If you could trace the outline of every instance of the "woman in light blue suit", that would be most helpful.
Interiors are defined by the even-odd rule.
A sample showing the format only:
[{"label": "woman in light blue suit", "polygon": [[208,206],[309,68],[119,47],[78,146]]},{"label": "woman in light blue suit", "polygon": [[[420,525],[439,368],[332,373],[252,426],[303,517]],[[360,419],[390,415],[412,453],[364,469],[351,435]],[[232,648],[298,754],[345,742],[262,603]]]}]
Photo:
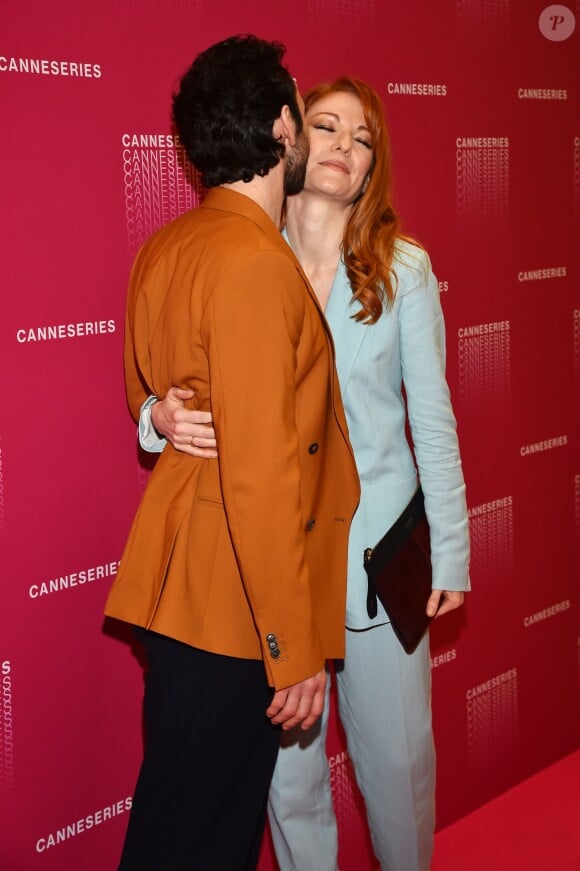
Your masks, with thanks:
[{"label": "woman in light blue suit", "polygon": [[[465,489],[445,370],[445,334],[438,287],[426,251],[400,234],[399,223],[391,204],[388,141],[380,100],[367,84],[347,77],[314,89],[305,99],[311,149],[304,192],[288,200],[285,235],[307,274],[328,319],[335,340],[338,374],[361,484],[361,500],[352,524],[349,543],[345,661],[336,665],[339,711],[359,786],[364,797],[373,846],[383,871],[429,871],[433,846],[435,761],[431,721],[429,648],[427,636],[411,656],[404,652],[379,601],[375,619],[366,614],[367,580],[363,565],[364,549],[375,545],[412,499],[420,476],[431,534],[433,590],[427,613],[440,615],[460,605],[468,587],[469,547]],[[286,732],[271,788],[269,814],[277,858],[282,871],[336,871],[338,843],[325,747],[328,707],[320,725],[306,733]],[[152,398],[145,405],[140,428],[142,444],[151,451],[162,447],[149,421],[179,449],[207,456],[215,455],[211,434],[199,429],[208,419],[181,407],[190,393],[174,389],[162,403]],[[404,432],[408,416],[415,460]]]}]

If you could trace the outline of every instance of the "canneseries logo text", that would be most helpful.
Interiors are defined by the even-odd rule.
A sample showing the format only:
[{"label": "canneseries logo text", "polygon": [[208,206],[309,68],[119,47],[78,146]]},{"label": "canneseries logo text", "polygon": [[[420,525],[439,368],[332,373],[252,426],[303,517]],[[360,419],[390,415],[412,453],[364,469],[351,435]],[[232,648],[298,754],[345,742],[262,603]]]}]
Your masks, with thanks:
[{"label": "canneseries logo text", "polygon": [[31,599],[37,599],[49,596],[53,594],[74,589],[107,578],[115,576],[121,562],[117,560],[107,563],[82,569],[35,583],[29,586],[28,594]]},{"label": "canneseries logo text", "polygon": [[483,225],[495,226],[498,230],[507,219],[509,195],[509,136],[456,136],[456,190],[458,223],[462,229],[478,229]]},{"label": "canneseries logo text", "polygon": [[360,24],[373,20],[375,13],[375,0],[308,0],[307,7],[309,20],[313,22],[332,24],[334,22],[341,22],[347,19],[350,24]]},{"label": "canneseries logo text", "polygon": [[13,710],[12,675],[12,666],[10,660],[5,660],[0,663],[1,690],[0,695],[0,721],[1,725],[0,734],[0,792],[9,791],[14,784]]},{"label": "canneseries logo text", "polygon": [[514,562],[514,534],[513,495],[506,495],[476,506],[470,507],[468,511],[473,564],[480,572],[484,572],[499,583],[503,583],[506,576],[511,576]]},{"label": "canneseries logo text", "polygon": [[107,822],[130,810],[132,806],[132,797],[128,796],[93,812],[64,826],[57,830],[43,835],[37,839],[35,847],[37,853],[42,853],[90,830],[95,827]]},{"label": "canneseries logo text", "polygon": [[554,266],[535,269],[524,270],[518,271],[518,282],[525,282],[543,280],[547,280],[557,278],[564,278],[567,274],[566,266]]},{"label": "canneseries logo text", "polygon": [[329,757],[329,771],[333,802],[339,824],[348,822],[356,813],[357,791],[353,765],[347,750],[343,751]]},{"label": "canneseries logo text", "polygon": [[574,362],[574,366],[577,377],[580,379],[580,307],[573,310],[573,342]]},{"label": "canneseries logo text", "polygon": [[83,322],[54,324],[19,328],[16,332],[16,339],[19,344],[38,343],[56,340],[90,337],[115,333],[117,325],[113,319]]},{"label": "canneseries logo text", "polygon": [[568,99],[568,93],[566,89],[562,88],[548,88],[526,87],[520,87],[517,92],[518,98],[525,100],[551,100],[562,101]]},{"label": "canneseries logo text", "polygon": [[492,750],[496,762],[513,760],[517,753],[518,723],[518,669],[514,667],[498,675],[494,675],[475,687],[468,689],[466,693],[466,703],[468,750],[471,765],[479,769],[489,765],[490,754]]},{"label": "canneseries logo text", "polygon": [[130,252],[133,256],[143,242],[157,229],[200,203],[205,195],[200,179],[188,160],[184,150],[177,137],[169,134],[143,133],[124,133],[121,138],[127,232]]},{"label": "canneseries logo text", "polygon": [[392,95],[421,96],[433,96],[440,97],[447,96],[447,85],[442,83],[408,82],[390,82],[387,83],[387,94]]},{"label": "canneseries logo text", "polygon": [[15,73],[29,75],[57,76],[63,78],[75,78],[100,79],[102,75],[102,69],[100,64],[74,60],[68,60],[0,55],[0,73]]},{"label": "canneseries logo text", "polygon": [[431,657],[430,662],[431,669],[437,668],[441,666],[445,665],[456,660],[457,656],[457,652],[455,648],[451,648],[442,653],[435,656]]},{"label": "canneseries logo text", "polygon": [[567,599],[549,606],[542,610],[527,616],[523,619],[523,623],[526,628],[534,625],[539,622],[546,620],[570,609],[571,607],[571,601]]},{"label": "canneseries logo text", "polygon": [[509,399],[511,384],[511,341],[509,320],[460,327],[458,332],[459,387],[462,398],[472,400],[483,400],[493,404],[504,403]]},{"label": "canneseries logo text", "polygon": [[557,448],[568,446],[568,437],[566,433],[558,436],[544,439],[544,440],[521,446],[519,452],[522,457],[544,452]]}]

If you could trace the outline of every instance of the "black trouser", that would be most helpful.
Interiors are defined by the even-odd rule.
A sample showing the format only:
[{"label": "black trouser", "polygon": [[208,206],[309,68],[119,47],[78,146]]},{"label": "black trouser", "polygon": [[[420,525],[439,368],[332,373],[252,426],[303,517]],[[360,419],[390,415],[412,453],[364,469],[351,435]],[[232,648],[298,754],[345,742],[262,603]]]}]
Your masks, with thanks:
[{"label": "black trouser", "polygon": [[145,754],[138,779],[119,871],[249,871],[256,867],[265,821],[267,795],[279,747],[279,730],[271,725],[264,713],[272,697],[261,661],[239,659],[205,652],[149,631],[136,629],[137,638],[145,645],[148,663],[144,698]]}]

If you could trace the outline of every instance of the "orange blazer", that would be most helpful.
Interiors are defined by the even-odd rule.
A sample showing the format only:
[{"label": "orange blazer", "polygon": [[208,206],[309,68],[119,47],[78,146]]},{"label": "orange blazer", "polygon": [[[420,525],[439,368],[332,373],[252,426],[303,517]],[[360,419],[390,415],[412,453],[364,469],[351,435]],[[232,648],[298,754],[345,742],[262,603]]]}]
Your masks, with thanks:
[{"label": "orange blazer", "polygon": [[350,523],[358,501],[359,485],[336,375],[332,340],[324,317],[300,265],[268,216],[252,199],[227,189],[212,189],[202,205],[161,229],[140,249],[129,285],[125,333],[125,370],[128,404],[135,420],[148,394],[164,395],[172,384],[195,390],[192,406],[212,413],[220,459],[194,459],[167,446],[157,462],[141,502],[104,613],[215,653],[263,660],[271,686],[284,688],[318,672],[326,658],[344,656],[347,541]]}]

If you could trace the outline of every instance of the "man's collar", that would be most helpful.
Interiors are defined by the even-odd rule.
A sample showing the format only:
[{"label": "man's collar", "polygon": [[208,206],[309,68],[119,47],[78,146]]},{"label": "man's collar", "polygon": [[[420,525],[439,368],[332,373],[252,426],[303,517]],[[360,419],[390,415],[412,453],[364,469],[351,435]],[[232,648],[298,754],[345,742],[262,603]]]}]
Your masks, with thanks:
[{"label": "man's collar", "polygon": [[214,187],[209,190],[202,203],[200,208],[211,208],[241,215],[253,221],[272,238],[280,239],[280,233],[279,229],[260,205],[250,197],[233,190],[220,187]]}]

